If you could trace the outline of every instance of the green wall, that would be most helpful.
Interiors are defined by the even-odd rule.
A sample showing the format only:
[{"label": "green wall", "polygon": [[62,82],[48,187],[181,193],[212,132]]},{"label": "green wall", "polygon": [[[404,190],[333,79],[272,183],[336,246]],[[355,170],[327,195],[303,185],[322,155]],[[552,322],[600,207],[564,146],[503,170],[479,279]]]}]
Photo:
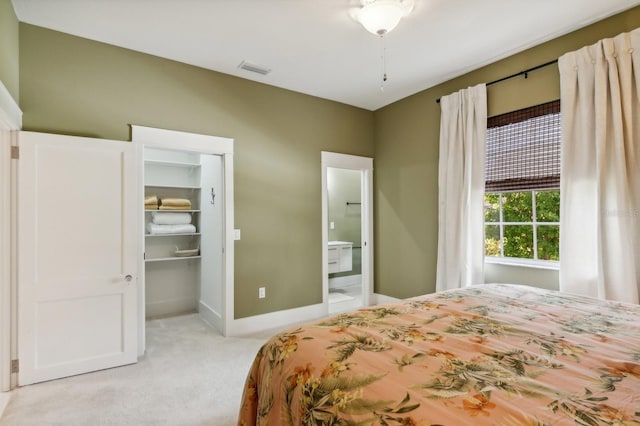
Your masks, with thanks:
[{"label": "green wall", "polygon": [[[24,112],[24,129],[28,130],[122,140],[130,140],[128,123],[234,138],[235,223],[243,238],[235,243],[235,314],[236,318],[303,306],[322,302],[321,192],[320,152],[324,150],[366,156],[373,156],[373,116],[372,112],[121,48],[21,23],[20,30],[20,104]],[[266,299],[258,299],[258,287],[266,286]]]},{"label": "green wall", "polygon": [[356,245],[359,245],[361,240],[361,213],[360,205],[347,205],[346,202],[355,203],[361,203],[361,172],[357,170],[342,169],[329,167],[327,170],[327,187],[328,221],[334,223],[334,229],[328,228],[328,237],[329,241],[347,241],[352,242]]},{"label": "green wall", "polygon": [[19,24],[12,5],[11,0],[0,0],[0,80],[4,85],[17,103],[19,98]]},{"label": "green wall", "polygon": [[[376,168],[374,177],[375,229],[376,246],[375,257],[375,291],[392,297],[405,298],[435,291],[438,219],[438,168],[440,109],[436,99],[466,87],[494,80],[555,59],[563,54],[640,26],[640,6],[507,58],[404,99],[375,112],[375,150]],[[488,108],[490,116],[557,99],[560,92],[557,66],[551,66],[529,74],[528,80],[521,77],[490,86],[488,90]],[[516,279],[525,284],[540,282],[542,287],[557,288],[557,273],[531,268],[502,267],[492,264],[486,277],[492,281],[511,282]]]}]

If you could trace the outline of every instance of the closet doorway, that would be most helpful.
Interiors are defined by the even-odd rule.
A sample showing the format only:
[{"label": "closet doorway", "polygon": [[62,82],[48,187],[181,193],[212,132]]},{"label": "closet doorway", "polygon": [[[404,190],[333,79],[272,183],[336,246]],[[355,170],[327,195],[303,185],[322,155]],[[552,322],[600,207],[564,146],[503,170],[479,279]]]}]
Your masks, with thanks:
[{"label": "closet doorway", "polygon": [[326,152],[322,152],[322,203],[323,233],[323,301],[329,314],[346,311],[369,305],[373,284],[373,233],[372,192],[373,170],[371,158]]},{"label": "closet doorway", "polygon": [[227,317],[231,314],[233,283],[233,227],[232,166],[232,140],[224,138],[136,126],[132,126],[132,140],[136,145],[140,164],[140,199],[144,199],[144,205],[139,214],[142,280],[139,311],[139,354],[144,353],[145,320],[198,312],[202,319],[226,336]]}]

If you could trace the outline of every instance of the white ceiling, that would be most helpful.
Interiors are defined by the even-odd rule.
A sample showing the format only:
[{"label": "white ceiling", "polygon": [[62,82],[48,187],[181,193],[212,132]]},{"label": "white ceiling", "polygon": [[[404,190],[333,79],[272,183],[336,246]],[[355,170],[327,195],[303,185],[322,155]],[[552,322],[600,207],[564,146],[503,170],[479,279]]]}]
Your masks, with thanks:
[{"label": "white ceiling", "polygon": [[[12,0],[17,16],[20,21],[159,56],[283,88],[371,110],[375,110],[410,95],[492,62],[640,4],[639,0],[418,0],[413,12],[384,38],[388,79],[382,92],[382,40],[366,31],[350,17],[349,9],[359,5],[359,0]],[[237,68],[243,59],[273,69],[266,77]]]}]

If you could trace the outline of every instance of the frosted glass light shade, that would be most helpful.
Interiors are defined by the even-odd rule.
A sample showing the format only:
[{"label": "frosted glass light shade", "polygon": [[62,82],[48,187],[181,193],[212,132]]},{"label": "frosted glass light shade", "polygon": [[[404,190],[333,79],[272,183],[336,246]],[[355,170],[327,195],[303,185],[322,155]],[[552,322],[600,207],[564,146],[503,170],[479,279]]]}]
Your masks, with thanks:
[{"label": "frosted glass light shade", "polygon": [[398,24],[402,17],[409,14],[413,6],[413,2],[398,0],[374,0],[361,8],[358,12],[356,17],[366,30],[376,35],[383,36],[395,28]]}]

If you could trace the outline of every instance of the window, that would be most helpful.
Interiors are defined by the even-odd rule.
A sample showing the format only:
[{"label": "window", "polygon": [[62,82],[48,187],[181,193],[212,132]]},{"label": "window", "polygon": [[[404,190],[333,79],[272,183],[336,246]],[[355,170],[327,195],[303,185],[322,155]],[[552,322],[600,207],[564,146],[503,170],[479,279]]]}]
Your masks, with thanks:
[{"label": "window", "polygon": [[489,118],[488,122],[485,194],[485,256],[495,257],[559,261],[560,171],[560,101],[549,103]]}]

